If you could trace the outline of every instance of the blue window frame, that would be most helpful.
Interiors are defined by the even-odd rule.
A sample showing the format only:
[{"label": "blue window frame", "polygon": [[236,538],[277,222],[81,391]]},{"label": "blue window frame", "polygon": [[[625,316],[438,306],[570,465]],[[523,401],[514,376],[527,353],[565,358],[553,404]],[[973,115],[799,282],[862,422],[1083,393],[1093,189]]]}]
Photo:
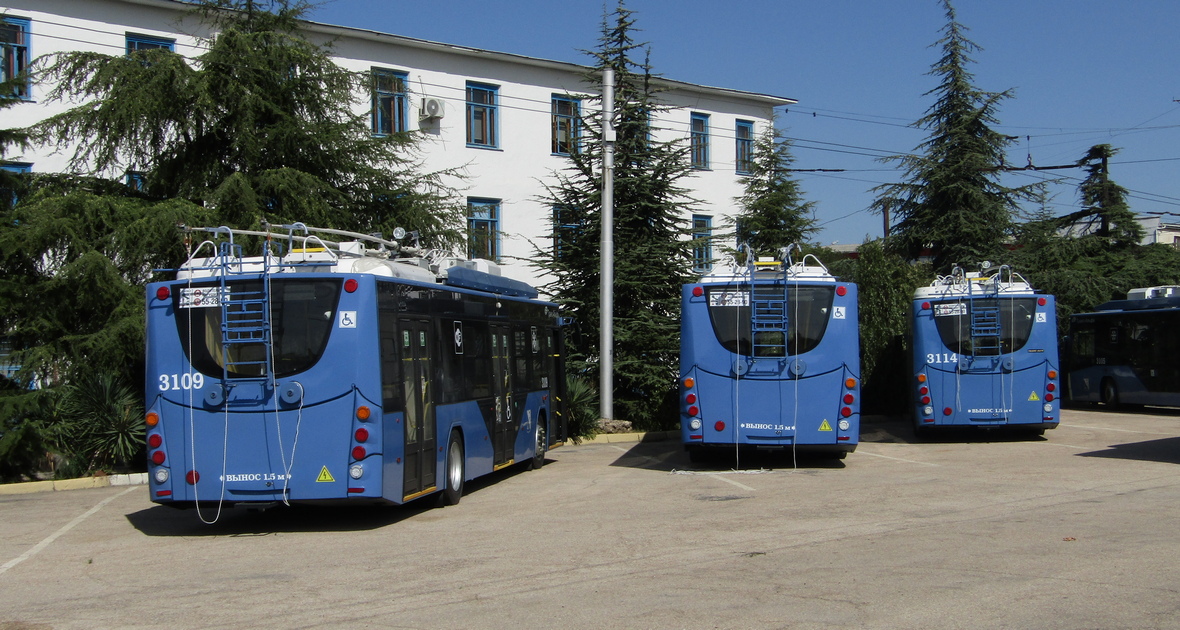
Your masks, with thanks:
[{"label": "blue window frame", "polygon": [[372,134],[377,135],[387,135],[407,131],[407,116],[408,104],[407,85],[408,73],[372,67],[373,90],[372,99]]},{"label": "blue window frame", "polygon": [[[7,17],[0,17],[0,82],[8,81],[27,71],[30,58],[30,19]],[[27,100],[31,98],[30,83],[26,76],[26,80],[15,86],[13,94],[19,98]]]},{"label": "blue window frame", "polygon": [[138,171],[127,171],[125,178],[125,184],[130,188],[138,192],[143,192],[146,184],[145,173]]},{"label": "blue window frame", "polygon": [[0,374],[9,379],[13,379],[20,370],[20,364],[14,362],[12,357],[13,351],[11,340],[7,335],[0,338]]},{"label": "blue window frame", "polygon": [[468,198],[468,257],[472,259],[479,258],[499,262],[500,246],[500,232],[501,200],[484,199]]},{"label": "blue window frame", "polygon": [[692,215],[692,237],[694,241],[693,250],[693,271],[700,272],[706,272],[711,270],[713,265],[712,238],[712,217],[707,215]]},{"label": "blue window frame", "polygon": [[126,54],[130,55],[135,52],[158,49],[165,49],[172,52],[175,52],[175,40],[146,35],[126,33]]},{"label": "blue window frame", "polygon": [[[6,162],[0,164],[0,170],[2,170],[18,174],[27,174],[32,172],[32,164],[28,163]],[[4,199],[10,203],[10,207],[14,207],[19,200],[16,189],[0,187],[0,199]]]},{"label": "blue window frame", "polygon": [[558,155],[570,155],[576,153],[579,133],[580,104],[578,100],[553,94],[551,107],[552,115],[552,153]]},{"label": "blue window frame", "polygon": [[573,212],[568,206],[553,206],[553,242],[555,258],[560,259],[567,253],[569,247],[580,232],[582,226],[572,218]]},{"label": "blue window frame", "polygon": [[709,169],[709,115],[699,113],[692,113],[690,131],[691,155],[691,167],[698,169]]},{"label": "blue window frame", "polygon": [[467,101],[466,105],[467,115],[467,144],[474,147],[495,148],[499,147],[497,130],[498,120],[498,87],[468,82],[466,89]]},{"label": "blue window frame", "polygon": [[754,131],[754,123],[750,121],[739,120],[736,122],[735,135],[736,139],[735,156],[736,172],[740,174],[750,174],[753,169]]}]

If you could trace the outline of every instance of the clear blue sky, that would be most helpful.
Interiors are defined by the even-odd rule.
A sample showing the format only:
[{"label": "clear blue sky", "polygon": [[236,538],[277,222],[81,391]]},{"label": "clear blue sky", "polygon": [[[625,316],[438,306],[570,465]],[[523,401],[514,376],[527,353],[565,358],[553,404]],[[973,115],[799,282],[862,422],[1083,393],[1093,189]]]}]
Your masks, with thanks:
[{"label": "clear blue sky", "polygon": [[[779,128],[795,141],[796,168],[846,169],[843,173],[797,174],[807,200],[815,201],[820,243],[856,243],[882,235],[882,218],[868,211],[875,185],[898,181],[898,171],[874,157],[914,151],[927,132],[907,127],[930,108],[936,80],[927,74],[941,52],[934,45],[946,20],[937,0],[676,0],[627,0],[626,6],[635,12],[638,41],[650,43],[653,71],[667,78],[793,98],[800,102],[779,116]],[[1000,105],[997,130],[1020,139],[1010,147],[1008,161],[1013,164],[1057,165],[1077,162],[1093,144],[1108,143],[1122,150],[1111,162],[1112,179],[1130,191],[1131,208],[1138,213],[1180,212],[1180,102],[1180,13],[1180,1],[1167,0],[960,0],[953,3],[970,39],[983,49],[974,54],[975,87],[989,91],[1013,90],[1013,97]],[[614,8],[616,0],[453,0],[393,3],[386,0],[327,0],[309,16],[314,20],[442,42],[575,63],[591,63],[582,51],[596,47],[605,8]],[[1073,170],[1007,173],[1003,182],[1014,186],[1056,177],[1067,179],[1051,189],[1057,215],[1079,208],[1076,187],[1084,172]]]}]

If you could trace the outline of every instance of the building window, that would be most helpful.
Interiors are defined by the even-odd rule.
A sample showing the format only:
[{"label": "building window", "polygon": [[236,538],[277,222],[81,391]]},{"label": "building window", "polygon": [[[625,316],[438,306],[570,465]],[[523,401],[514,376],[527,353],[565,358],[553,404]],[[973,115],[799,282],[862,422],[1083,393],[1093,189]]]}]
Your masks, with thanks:
[{"label": "building window", "polygon": [[692,221],[693,225],[693,232],[692,237],[694,241],[693,250],[693,271],[700,272],[706,272],[711,270],[713,257],[712,250],[712,217],[705,215],[693,215]]},{"label": "building window", "polygon": [[499,241],[500,200],[478,199],[468,198],[468,258],[473,259],[480,258],[498,262],[500,250]]},{"label": "building window", "polygon": [[174,52],[175,48],[175,40],[149,36],[128,33],[126,36],[126,53],[129,55],[135,52],[159,49],[163,49]]},{"label": "building window", "polygon": [[567,253],[581,230],[581,225],[573,217],[573,211],[570,207],[553,206],[553,234],[555,259],[560,259]]},{"label": "building window", "polygon": [[[5,82],[13,79],[26,71],[30,60],[29,45],[30,20],[10,17],[0,17],[0,82]],[[30,98],[30,83],[27,79],[13,87],[13,95],[26,100]]]},{"label": "building window", "polygon": [[709,116],[705,114],[693,113],[691,117],[690,139],[691,143],[691,167],[699,169],[709,169],[709,143],[708,139],[709,127]]},{"label": "building window", "polygon": [[[9,181],[9,178],[0,179],[0,199],[10,204],[10,207],[14,207],[19,199],[16,187],[19,183],[15,181]],[[18,175],[31,174],[32,164],[24,163],[6,162],[8,163],[0,163],[0,170]]]},{"label": "building window", "polygon": [[468,83],[466,91],[467,97],[467,145],[472,146],[490,148],[498,147],[497,131],[498,87],[472,83]]},{"label": "building window", "polygon": [[552,100],[552,145],[551,150],[553,154],[562,155],[571,155],[577,151],[579,111],[579,101],[570,98],[553,95]]},{"label": "building window", "polygon": [[128,171],[125,176],[125,184],[131,189],[140,193],[144,192],[146,184],[145,173],[138,171]]},{"label": "building window", "polygon": [[385,69],[372,68],[373,85],[372,104],[372,134],[377,135],[387,135],[407,131],[406,117],[408,100],[406,87],[408,74]]},{"label": "building window", "polygon": [[754,122],[739,120],[736,124],[735,132],[736,142],[736,148],[735,161],[737,174],[750,174],[753,170],[754,128]]}]

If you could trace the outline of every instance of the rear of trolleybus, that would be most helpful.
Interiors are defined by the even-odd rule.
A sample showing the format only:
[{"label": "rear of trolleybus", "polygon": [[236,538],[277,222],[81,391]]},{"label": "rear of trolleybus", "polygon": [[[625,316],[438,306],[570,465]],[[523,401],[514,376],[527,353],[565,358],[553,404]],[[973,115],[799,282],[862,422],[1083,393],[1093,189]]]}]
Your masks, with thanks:
[{"label": "rear of trolleybus", "polygon": [[856,285],[838,281],[812,255],[795,264],[785,249],[780,260],[761,259],[742,268],[731,260],[697,283],[682,287],[682,326],[680,368],[680,403],[682,440],[692,459],[697,460],[710,453],[738,452],[745,449],[824,452],[840,458],[856,449],[859,438],[860,396]]},{"label": "rear of trolleybus", "polygon": [[[423,266],[388,260],[398,243],[357,235],[381,244],[376,256],[359,242],[336,243],[312,237],[292,237],[303,225],[294,225],[285,249],[276,242],[282,235],[215,228],[222,242],[205,241],[172,281],[150,284],[147,293],[147,433],[151,499],[184,508],[195,505],[215,520],[223,505],[346,501],[404,502],[408,460],[422,461],[420,478],[435,479],[418,494],[440,491],[453,503],[472,472],[463,461],[447,469],[446,443],[429,443],[429,450],[407,446],[407,409],[383,410],[382,359],[420,357],[379,336],[378,280],[429,289],[442,288],[435,273]],[[234,234],[267,235],[267,256],[243,258]],[[431,388],[414,383],[404,391],[420,412],[433,408]],[[404,329],[407,347],[427,344],[427,328]],[[429,380],[429,362],[414,374]],[[471,423],[474,440],[485,423]]]},{"label": "rear of trolleybus", "polygon": [[960,267],[915,292],[912,308],[913,376],[910,385],[916,431],[921,434],[935,427],[958,426],[994,427],[1017,426],[1036,431],[1057,427],[1060,419],[1060,377],[1058,363],[1055,304],[1053,296],[1036,293],[1024,279],[1006,266],[992,268],[985,263],[983,272],[965,273]]}]

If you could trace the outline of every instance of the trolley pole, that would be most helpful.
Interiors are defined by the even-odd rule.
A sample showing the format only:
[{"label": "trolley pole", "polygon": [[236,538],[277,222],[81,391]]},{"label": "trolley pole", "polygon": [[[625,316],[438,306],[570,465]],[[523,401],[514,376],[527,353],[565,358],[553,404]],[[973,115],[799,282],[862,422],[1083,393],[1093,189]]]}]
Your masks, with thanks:
[{"label": "trolley pole", "polygon": [[613,295],[614,273],[614,243],[613,238],[614,208],[613,189],[615,130],[613,123],[614,103],[614,70],[606,67],[603,74],[602,132],[603,144],[603,177],[601,227],[600,292],[601,296],[600,313],[600,413],[602,420],[613,420]]}]

